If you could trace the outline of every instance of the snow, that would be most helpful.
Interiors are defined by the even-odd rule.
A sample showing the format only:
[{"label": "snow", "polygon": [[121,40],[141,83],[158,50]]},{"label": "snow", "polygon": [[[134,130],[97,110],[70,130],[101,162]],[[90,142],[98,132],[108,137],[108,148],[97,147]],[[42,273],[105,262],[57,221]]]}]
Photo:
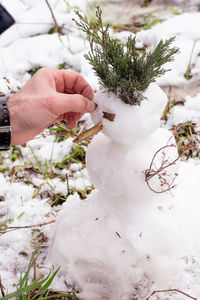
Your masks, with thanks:
[{"label": "snow", "polygon": [[184,106],[178,106],[174,107],[173,112],[170,117],[170,122],[174,125],[178,125],[176,124],[186,122],[188,121],[193,122],[197,124],[200,124],[200,114],[199,116],[200,108],[200,94],[196,94],[198,95],[195,97],[189,97],[191,96],[186,97],[186,100]]},{"label": "snow", "polygon": [[[97,109],[92,115],[93,123],[103,122],[103,132],[94,137],[87,151],[87,170],[82,170],[81,164],[71,164],[69,169],[59,170],[59,176],[55,178],[46,178],[41,174],[31,174],[31,168],[36,165],[35,156],[43,171],[47,162],[49,167],[69,155],[73,147],[72,137],[55,144],[52,134],[44,131],[45,138],[40,136],[29,142],[26,148],[20,147],[23,158],[11,163],[8,153],[4,153],[4,159],[1,168],[8,167],[12,176],[7,173],[0,173],[0,211],[0,224],[5,223],[9,226],[18,226],[35,225],[55,220],[57,222],[39,228],[49,239],[48,257],[44,261],[45,251],[39,258],[39,263],[61,265],[61,274],[53,281],[53,287],[59,290],[68,290],[70,285],[80,290],[81,296],[88,300],[92,299],[129,300],[133,298],[143,300],[155,289],[175,288],[186,292],[195,297],[200,297],[199,227],[199,190],[200,168],[198,159],[191,159],[169,168],[168,175],[173,175],[178,170],[176,181],[177,188],[170,193],[154,194],[145,184],[143,171],[149,167],[153,155],[158,148],[166,145],[172,134],[163,128],[159,128],[161,114],[167,100],[163,92],[155,85],[151,85],[145,95],[148,98],[137,107],[129,107],[111,94],[97,93],[95,101],[98,105]],[[31,77],[28,71],[37,67],[55,67],[64,62],[73,70],[80,72],[90,83],[94,89],[98,89],[98,81],[83,55],[88,51],[88,42],[81,36],[72,20],[74,16],[73,7],[78,5],[81,11],[85,11],[88,1],[79,0],[73,1],[50,1],[59,24],[64,26],[65,35],[47,34],[54,25],[47,6],[39,0],[2,0],[1,3],[7,7],[16,20],[16,24],[0,36],[0,65],[1,69],[0,90],[9,95],[14,92]],[[161,86],[186,85],[185,73],[194,43],[200,36],[199,11],[189,11],[176,16],[170,15],[168,19],[146,31],[141,30],[136,36],[138,48],[147,45],[150,51],[161,39],[177,36],[174,44],[180,48],[180,54],[176,56],[175,61],[167,65],[171,70],[156,81]],[[20,272],[25,272],[31,255],[34,249],[32,231],[28,228],[4,233],[0,237],[0,269],[1,279],[7,291],[11,292],[18,282]],[[187,96],[183,106],[175,105],[168,116],[167,128],[188,121],[199,124],[200,92],[195,97]],[[66,202],[53,208],[49,202],[50,195],[59,194],[66,196],[69,187],[79,192],[93,184],[97,187],[85,200],[81,200],[78,193],[69,196]],[[199,61],[200,42],[196,42],[190,66],[193,80],[199,80]],[[102,111],[116,113],[116,119],[112,122],[102,118]],[[177,155],[176,147],[166,151],[169,160],[173,161]],[[114,35],[124,42],[131,33],[123,32]],[[158,177],[150,183],[154,189],[160,188]],[[170,298],[184,300],[182,295],[174,293]],[[168,293],[157,296],[157,299],[169,299]],[[30,166],[29,174],[21,167],[24,163]],[[63,180],[63,176],[69,176],[68,184]],[[163,157],[157,157],[158,165]],[[199,4],[198,0],[190,3]],[[24,250],[28,255],[21,255]]]},{"label": "snow", "polygon": [[[59,143],[54,143],[54,136],[52,135],[47,135],[44,139],[40,139],[36,138],[29,142],[28,147],[22,148],[22,153],[25,160],[25,161],[34,160],[33,152],[38,159],[41,165],[45,165],[45,160],[50,161],[50,160],[55,163],[56,162],[60,161],[63,159],[64,155],[63,153],[69,153],[71,149],[73,143],[72,142],[73,138],[70,138]],[[30,148],[32,149],[33,153],[30,154]],[[45,130],[44,133],[45,135]]]},{"label": "snow", "polygon": [[[181,15],[175,16],[163,22],[156,25],[151,29],[146,31],[142,31],[137,35],[136,40],[139,44],[140,47],[141,44],[146,45],[151,47],[149,48],[155,47],[160,40],[161,36],[164,40],[172,37],[176,37],[174,44],[176,46],[180,49],[180,54],[176,58],[174,62],[166,65],[166,69],[171,69],[171,71],[166,73],[164,76],[158,79],[158,83],[162,85],[175,85],[187,83],[184,77],[190,58],[191,53],[194,43],[199,37],[199,31],[200,21],[198,12],[188,12]],[[192,63],[194,68],[199,65],[199,56],[194,54],[192,58]],[[200,43],[197,43],[195,51],[197,53],[199,53],[200,48]],[[187,25],[190,24],[190,26]]]}]

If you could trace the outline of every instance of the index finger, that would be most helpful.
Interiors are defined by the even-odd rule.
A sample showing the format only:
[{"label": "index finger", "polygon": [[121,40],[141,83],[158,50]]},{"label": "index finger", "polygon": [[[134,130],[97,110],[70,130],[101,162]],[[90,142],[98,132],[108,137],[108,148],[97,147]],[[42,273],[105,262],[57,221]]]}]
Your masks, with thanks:
[{"label": "index finger", "polygon": [[56,89],[58,92],[70,94],[79,94],[91,100],[94,98],[94,94],[92,89],[88,82],[79,74],[74,72],[62,70],[56,70],[55,77],[54,77],[56,85]]}]

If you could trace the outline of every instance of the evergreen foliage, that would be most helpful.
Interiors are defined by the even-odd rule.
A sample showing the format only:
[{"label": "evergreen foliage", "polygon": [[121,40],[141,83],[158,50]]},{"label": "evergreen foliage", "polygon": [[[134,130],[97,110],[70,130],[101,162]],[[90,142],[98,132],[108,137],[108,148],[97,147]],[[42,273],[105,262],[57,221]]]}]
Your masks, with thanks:
[{"label": "evergreen foliage", "polygon": [[151,82],[155,82],[156,78],[162,75],[167,71],[161,66],[164,64],[173,60],[173,56],[179,51],[176,47],[169,48],[175,38],[171,38],[165,41],[161,40],[155,49],[151,52],[143,54],[139,56],[137,52],[135,38],[129,37],[127,42],[124,46],[118,39],[109,37],[109,25],[104,25],[102,19],[102,12],[99,7],[96,12],[96,22],[90,22],[87,17],[82,16],[77,10],[76,13],[80,21],[74,20],[77,25],[82,31],[86,33],[89,41],[91,51],[85,56],[92,66],[99,79],[100,85],[108,91],[114,93],[126,103],[132,105],[139,105],[144,98],[143,94]]}]

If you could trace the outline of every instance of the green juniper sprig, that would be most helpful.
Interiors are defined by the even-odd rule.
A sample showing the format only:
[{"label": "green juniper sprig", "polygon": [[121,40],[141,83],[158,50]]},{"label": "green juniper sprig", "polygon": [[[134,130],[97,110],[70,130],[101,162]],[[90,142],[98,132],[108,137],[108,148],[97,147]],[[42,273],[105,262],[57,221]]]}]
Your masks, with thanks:
[{"label": "green juniper sprig", "polygon": [[126,103],[132,105],[139,105],[144,98],[143,94],[151,82],[155,82],[156,78],[162,75],[167,71],[161,66],[164,64],[173,60],[173,56],[179,51],[177,47],[170,48],[170,46],[174,40],[174,37],[165,41],[161,40],[155,49],[151,52],[138,55],[137,51],[135,38],[130,36],[126,44],[122,44],[118,39],[110,37],[109,30],[109,25],[104,25],[102,19],[102,12],[100,8],[97,8],[96,15],[96,22],[90,22],[87,17],[83,16],[77,11],[75,12],[79,19],[79,21],[73,19],[78,27],[84,32],[86,33],[90,44],[90,52],[84,56],[90,63],[99,79],[100,86],[109,92],[113,92]]}]

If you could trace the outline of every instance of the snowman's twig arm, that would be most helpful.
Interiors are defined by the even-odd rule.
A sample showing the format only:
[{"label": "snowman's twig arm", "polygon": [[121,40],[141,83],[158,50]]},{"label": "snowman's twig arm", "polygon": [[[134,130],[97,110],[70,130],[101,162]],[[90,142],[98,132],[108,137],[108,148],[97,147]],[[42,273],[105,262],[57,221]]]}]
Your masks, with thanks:
[{"label": "snowman's twig arm", "polygon": [[[97,124],[91,128],[84,132],[76,136],[76,138],[72,141],[75,143],[79,143],[83,141],[84,140],[88,139],[99,132],[100,131],[102,130],[103,126],[103,124],[101,123],[99,123]],[[112,113],[104,112],[103,113],[103,118],[105,118],[109,120],[110,121],[114,121],[116,115]]]},{"label": "snowman's twig arm", "polygon": [[[171,182],[168,182],[167,177],[166,179],[167,174],[164,170],[169,167],[173,165],[178,161],[179,157],[179,155],[177,158],[170,162],[168,159],[165,159],[166,154],[163,150],[167,149],[165,148],[176,147],[174,144],[170,144],[169,146],[168,144],[157,150],[152,159],[150,165],[148,169],[144,171],[145,176],[145,180],[150,190],[156,193],[163,193],[168,191],[172,191],[170,190],[175,187],[175,186],[174,182],[177,175],[177,173],[174,173],[174,177]],[[156,176],[157,175],[160,182],[160,186],[162,187],[167,186],[166,188],[161,190],[162,191],[158,191],[152,188],[149,182],[154,176]],[[161,166],[157,169],[155,170],[156,167],[154,162],[156,157],[162,150],[163,152],[163,157],[161,162]],[[154,165],[154,169],[153,167]]]},{"label": "snowman's twig arm", "polygon": [[78,143],[82,142],[82,141],[87,139],[95,134],[96,134],[100,131],[101,131],[103,127],[102,123],[99,123],[97,124],[83,133],[77,136],[73,141],[74,143]]},{"label": "snowman's twig arm", "polygon": [[164,164],[168,161],[163,161],[161,167],[156,171],[155,172],[152,168],[154,161],[155,158],[158,153],[163,150],[167,148],[173,147],[177,147],[175,145],[171,144],[172,145],[167,145],[163,147],[158,150],[157,150],[152,159],[149,169],[145,170],[145,172],[146,178],[150,179],[157,174],[167,168],[175,163],[179,158],[179,156],[173,161],[170,163],[166,165]]}]

